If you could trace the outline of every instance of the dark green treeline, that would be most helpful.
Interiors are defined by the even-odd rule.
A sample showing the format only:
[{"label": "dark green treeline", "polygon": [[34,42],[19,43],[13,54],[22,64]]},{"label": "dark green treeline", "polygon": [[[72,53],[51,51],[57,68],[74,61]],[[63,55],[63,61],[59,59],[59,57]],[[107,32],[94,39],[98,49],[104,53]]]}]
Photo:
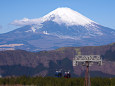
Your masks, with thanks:
[{"label": "dark green treeline", "polygon": [[[16,77],[4,78],[0,78],[0,86],[9,86],[7,85],[12,86],[23,86],[21,85],[25,86],[23,85],[38,86],[84,86],[84,78],[72,78],[66,79],[68,78],[62,78],[48,77],[27,77],[23,76],[21,77]],[[91,86],[115,86],[115,78],[91,78]]]}]

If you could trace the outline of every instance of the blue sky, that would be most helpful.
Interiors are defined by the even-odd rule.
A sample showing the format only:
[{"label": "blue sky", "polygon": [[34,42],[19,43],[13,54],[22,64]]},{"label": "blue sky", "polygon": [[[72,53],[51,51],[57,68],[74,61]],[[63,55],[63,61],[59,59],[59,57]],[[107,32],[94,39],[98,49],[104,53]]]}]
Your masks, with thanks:
[{"label": "blue sky", "polygon": [[10,24],[12,21],[16,20],[20,20],[24,18],[30,18],[28,19],[38,18],[43,16],[50,12],[59,7],[68,7],[78,12],[94,21],[104,26],[109,27],[115,29],[115,0],[0,0],[0,33],[4,33],[15,29],[19,27],[15,26],[14,26]]}]

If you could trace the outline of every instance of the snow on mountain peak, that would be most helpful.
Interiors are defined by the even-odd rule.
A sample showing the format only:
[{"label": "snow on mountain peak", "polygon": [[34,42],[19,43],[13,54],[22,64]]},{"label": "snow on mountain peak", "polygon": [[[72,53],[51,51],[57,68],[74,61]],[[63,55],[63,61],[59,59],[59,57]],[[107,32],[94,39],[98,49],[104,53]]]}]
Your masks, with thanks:
[{"label": "snow on mountain peak", "polygon": [[21,20],[16,20],[11,23],[11,24],[19,26],[29,25],[34,24],[41,24],[46,21],[51,21],[55,22],[59,24],[64,24],[68,26],[75,25],[84,25],[82,26],[89,24],[91,24],[93,21],[89,19],[77,12],[71,9],[66,7],[61,7],[63,8],[58,8],[46,15],[40,18],[35,19],[31,19],[25,18]]},{"label": "snow on mountain peak", "polygon": [[43,17],[43,20],[46,21],[51,20],[59,24],[62,24],[63,23],[69,26],[74,25],[82,25],[91,24],[92,21],[93,23],[93,21],[89,19],[77,12],[69,8],[65,7],[61,8],[58,8],[48,14]]}]

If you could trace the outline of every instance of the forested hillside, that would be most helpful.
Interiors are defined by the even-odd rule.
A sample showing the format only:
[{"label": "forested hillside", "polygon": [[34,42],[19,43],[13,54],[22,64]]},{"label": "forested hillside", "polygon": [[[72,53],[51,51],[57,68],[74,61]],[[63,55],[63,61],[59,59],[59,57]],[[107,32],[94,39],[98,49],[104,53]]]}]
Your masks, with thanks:
[{"label": "forested hillside", "polygon": [[[14,86],[19,86],[30,85],[34,86],[32,85],[39,86],[84,86],[84,78],[68,78],[70,79],[65,78],[61,78],[47,77],[27,77],[24,76],[20,77],[16,77],[4,78],[0,78],[0,85],[5,86],[9,86],[7,85]],[[98,78],[91,78],[91,86],[115,86],[115,78],[102,78],[96,77]]]},{"label": "forested hillside", "polygon": [[38,75],[45,76],[54,76],[54,74],[57,69],[63,69],[63,71],[67,71],[67,70],[71,71],[72,76],[81,76],[84,74],[85,68],[80,66],[74,67],[72,65],[72,60],[75,56],[75,55],[79,54],[86,55],[101,55],[101,56],[103,59],[103,64],[101,67],[97,66],[92,66],[90,70],[92,76],[104,76],[113,77],[115,74],[115,63],[114,65],[115,57],[115,43],[112,44],[103,46],[94,46],[76,47],[65,47],[54,50],[48,51],[33,52],[29,52],[22,50],[18,50],[4,51],[0,51],[0,72],[2,76],[19,76],[23,75],[32,76],[40,76]]}]

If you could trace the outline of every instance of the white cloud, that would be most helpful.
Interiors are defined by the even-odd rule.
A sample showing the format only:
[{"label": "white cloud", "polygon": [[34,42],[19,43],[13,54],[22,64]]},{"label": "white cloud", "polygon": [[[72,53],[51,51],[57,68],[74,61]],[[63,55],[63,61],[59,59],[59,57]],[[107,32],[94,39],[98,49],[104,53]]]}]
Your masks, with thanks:
[{"label": "white cloud", "polygon": [[30,25],[35,24],[41,24],[42,22],[42,21],[40,18],[36,19],[32,19],[24,18],[21,20],[15,20],[12,22],[10,24],[18,26]]}]

